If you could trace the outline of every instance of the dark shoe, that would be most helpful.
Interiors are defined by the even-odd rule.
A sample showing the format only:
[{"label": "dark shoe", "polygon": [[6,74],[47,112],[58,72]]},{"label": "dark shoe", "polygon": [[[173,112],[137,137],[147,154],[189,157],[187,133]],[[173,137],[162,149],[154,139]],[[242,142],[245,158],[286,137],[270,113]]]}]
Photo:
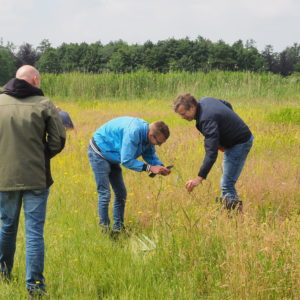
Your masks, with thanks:
[{"label": "dark shoe", "polygon": [[28,287],[28,299],[42,299],[42,297],[47,296],[47,294],[44,288],[44,286],[40,281],[36,281],[36,284]]},{"label": "dark shoe", "polygon": [[99,225],[100,227],[101,232],[104,234],[109,234],[111,230],[109,226],[107,225]]},{"label": "dark shoe", "polygon": [[228,210],[233,210],[237,207],[239,211],[242,209],[242,201],[237,198],[239,197],[233,196],[225,196],[223,201],[224,203],[225,208]]},{"label": "dark shoe", "polygon": [[30,291],[29,290],[28,299],[29,300],[36,300],[41,299],[46,296],[47,296],[46,292],[43,290],[38,289]]},{"label": "dark shoe", "polygon": [[110,237],[115,240],[121,237],[128,237],[126,238],[130,237],[130,234],[126,229],[124,225],[121,225],[123,226],[119,229],[113,229],[110,233]]},{"label": "dark shoe", "polygon": [[120,237],[121,233],[121,231],[119,230],[112,230],[110,233],[110,238],[114,240],[116,240]]}]

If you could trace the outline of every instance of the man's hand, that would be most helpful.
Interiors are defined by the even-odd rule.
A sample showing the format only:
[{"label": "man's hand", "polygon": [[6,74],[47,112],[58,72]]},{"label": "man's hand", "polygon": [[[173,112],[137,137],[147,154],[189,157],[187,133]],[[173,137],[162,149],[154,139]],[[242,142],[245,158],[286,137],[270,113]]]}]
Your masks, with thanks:
[{"label": "man's hand", "polygon": [[186,182],[185,187],[189,193],[193,191],[193,189],[201,183],[202,183],[203,179],[202,177],[198,176],[197,178],[190,180]]},{"label": "man's hand", "polygon": [[150,169],[151,172],[155,174],[159,174],[165,176],[170,174],[171,172],[171,170],[163,166],[151,166]]}]

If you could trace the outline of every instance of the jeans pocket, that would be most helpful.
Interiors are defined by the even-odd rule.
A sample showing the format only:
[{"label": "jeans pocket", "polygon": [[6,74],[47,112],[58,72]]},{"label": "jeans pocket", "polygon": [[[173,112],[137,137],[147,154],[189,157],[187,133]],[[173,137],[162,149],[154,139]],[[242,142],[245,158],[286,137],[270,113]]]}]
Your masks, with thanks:
[{"label": "jeans pocket", "polygon": [[32,194],[36,196],[37,196],[41,195],[47,191],[47,189],[38,189],[34,190],[31,190]]}]

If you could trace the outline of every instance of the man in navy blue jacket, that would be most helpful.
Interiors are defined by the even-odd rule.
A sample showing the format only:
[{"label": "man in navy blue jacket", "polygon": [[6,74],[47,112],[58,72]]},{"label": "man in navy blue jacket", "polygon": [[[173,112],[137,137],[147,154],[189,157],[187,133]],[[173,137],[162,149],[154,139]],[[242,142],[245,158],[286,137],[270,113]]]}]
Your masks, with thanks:
[{"label": "man in navy blue jacket", "polygon": [[221,197],[225,202],[227,209],[233,209],[240,201],[236,190],[235,185],[243,168],[244,164],[253,142],[253,136],[247,125],[244,122],[233,110],[231,104],[225,101],[209,97],[202,98],[198,103],[192,94],[182,94],[177,97],[173,104],[174,110],[177,113],[184,119],[188,121],[196,120],[196,127],[204,136],[205,157],[198,173],[198,177],[187,181],[185,187],[189,193],[206,178],[217,158],[218,154],[218,150],[224,151],[223,174],[221,181]]},{"label": "man in navy blue jacket", "polygon": [[56,106],[56,108],[61,118],[63,124],[66,130],[70,129],[74,129],[74,126],[70,116],[66,111],[60,110],[62,109],[58,106]]},{"label": "man in navy blue jacket", "polygon": [[[110,220],[108,214],[108,210],[110,198],[110,184],[115,194],[114,209],[113,214],[114,222],[113,231],[120,231],[124,226],[124,216],[125,202],[127,193],[122,174],[122,170],[120,164],[129,169],[139,172],[145,171],[166,176],[170,173],[170,170],[164,166],[155,153],[155,145],[159,146],[166,142],[170,134],[168,126],[164,122],[159,121],[149,124],[142,119],[130,117],[119,117],[106,123],[95,132],[89,146],[88,153],[90,163],[93,170],[96,182],[98,194],[98,212],[100,220],[100,225],[104,231],[109,231]],[[141,156],[145,162],[136,159]]]}]

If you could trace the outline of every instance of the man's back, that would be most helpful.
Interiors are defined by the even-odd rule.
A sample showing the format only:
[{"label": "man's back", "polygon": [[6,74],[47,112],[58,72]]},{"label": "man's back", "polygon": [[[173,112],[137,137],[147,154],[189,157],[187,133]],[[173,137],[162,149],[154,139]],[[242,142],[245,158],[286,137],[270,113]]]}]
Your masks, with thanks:
[{"label": "man's back", "polygon": [[[0,95],[0,126],[1,130],[0,135],[0,191],[38,189],[49,187],[52,183],[50,172],[50,158],[62,150],[64,143],[63,139],[65,135],[61,121],[54,105],[46,98],[40,95],[34,95],[23,98],[14,97],[8,94],[13,94],[13,90],[18,96],[18,94],[12,87],[12,90],[6,90],[6,93]],[[23,85],[28,86],[24,80]]]},{"label": "man's back", "polygon": [[206,97],[201,99],[198,104],[198,114],[196,117],[196,123],[197,129],[201,132],[206,136],[212,131],[213,127],[217,127],[219,134],[219,145],[225,147],[231,147],[236,144],[242,143],[246,141],[251,137],[251,133],[248,127],[242,119],[233,111],[231,106],[228,102],[214,98],[210,98]]},{"label": "man's back", "polygon": [[[97,130],[94,135],[94,139],[97,145],[106,159],[117,162],[123,162],[124,157],[130,156],[133,158],[135,158],[142,154],[142,146],[147,144],[148,123],[143,120],[138,118],[128,117],[120,117],[110,121],[106,123]],[[148,144],[147,147],[151,147]]]},{"label": "man's back", "polygon": [[119,117],[108,122],[101,126],[95,133],[93,137],[93,140],[101,152],[104,158],[113,163],[120,163],[127,168],[139,171],[143,170],[144,163],[135,159],[142,155],[145,160],[145,154],[153,165],[163,165],[155,154],[155,147],[149,143],[148,136],[149,124],[145,121],[141,119],[132,117]]},{"label": "man's back", "polygon": [[134,139],[138,145],[138,143],[146,143],[147,141],[148,123],[143,120],[138,118],[128,117],[119,117],[110,121],[106,123],[97,130],[94,135],[94,139],[101,150],[106,151],[120,151],[124,142],[128,139]]},{"label": "man's back", "polygon": [[4,86],[4,90],[0,92],[0,217],[1,221],[0,232],[0,274],[9,281],[13,267],[19,219],[21,206],[24,210],[26,243],[26,288],[29,294],[29,298],[41,297],[45,291],[45,280],[43,275],[44,267],[44,240],[43,236],[48,196],[50,191],[49,187],[53,183],[50,171],[50,159],[63,149],[65,142],[65,131],[59,115],[51,101],[45,98],[40,86],[41,81],[39,71],[30,65],[24,65],[17,70],[16,77],[12,79]]}]

